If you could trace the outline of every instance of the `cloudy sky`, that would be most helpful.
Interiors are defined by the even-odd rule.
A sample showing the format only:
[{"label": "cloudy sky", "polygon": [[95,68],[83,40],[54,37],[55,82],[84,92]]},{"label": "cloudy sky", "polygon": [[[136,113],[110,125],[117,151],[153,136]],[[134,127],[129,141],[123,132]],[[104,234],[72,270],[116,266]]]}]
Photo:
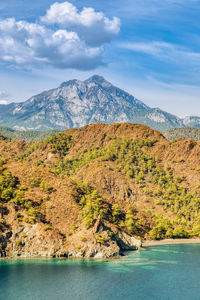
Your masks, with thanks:
[{"label": "cloudy sky", "polygon": [[58,86],[62,82],[72,78],[85,79],[94,74],[101,74],[108,80],[131,93],[148,105],[154,107],[159,107],[178,116],[195,115],[200,116],[200,26],[199,18],[200,12],[200,0],[194,0],[72,0],[68,1],[34,0],[0,0],[0,103],[4,103],[24,101],[33,95],[45,90]]}]

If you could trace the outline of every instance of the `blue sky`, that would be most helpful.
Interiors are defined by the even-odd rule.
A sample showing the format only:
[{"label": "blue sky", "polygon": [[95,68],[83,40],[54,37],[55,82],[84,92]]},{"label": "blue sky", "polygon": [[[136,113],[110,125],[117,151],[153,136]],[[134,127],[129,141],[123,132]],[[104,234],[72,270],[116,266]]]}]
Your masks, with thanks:
[{"label": "blue sky", "polygon": [[62,82],[72,78],[85,79],[94,74],[100,74],[118,86],[128,91],[148,105],[154,107],[159,107],[178,116],[195,115],[200,115],[200,39],[199,35],[200,29],[199,17],[200,13],[200,0],[165,0],[161,1],[153,0],[73,0],[69,1],[33,0],[0,0],[0,103],[4,103],[24,101],[31,96],[40,92],[57,86]]}]

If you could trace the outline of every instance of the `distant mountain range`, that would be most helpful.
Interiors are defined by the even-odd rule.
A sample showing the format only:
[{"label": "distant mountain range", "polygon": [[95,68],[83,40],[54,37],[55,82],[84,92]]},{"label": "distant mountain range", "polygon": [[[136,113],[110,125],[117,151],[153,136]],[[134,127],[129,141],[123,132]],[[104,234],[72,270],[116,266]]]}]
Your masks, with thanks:
[{"label": "distant mountain range", "polygon": [[11,103],[7,105],[0,105],[0,126],[7,126],[14,129],[21,130],[41,130],[58,129],[77,128],[95,122],[99,122],[111,124],[112,123],[128,122],[145,124],[155,129],[164,130],[169,128],[191,126],[200,127],[200,117],[187,117],[183,119],[168,113],[158,108],[151,108],[128,93],[113,85],[102,77],[103,76],[95,75],[84,81],[76,80],[72,80],[62,83],[58,88],[47,91],[32,97],[26,101],[21,103]]},{"label": "distant mountain range", "polygon": [[[63,131],[58,129],[44,130],[45,131],[37,130],[28,130],[24,131],[16,130],[6,127],[1,127],[0,125],[0,138],[3,137],[9,138],[20,139],[28,141],[40,141],[46,138],[54,135]],[[171,128],[164,131],[162,131],[162,133],[168,140],[185,139],[192,139],[198,141],[200,141],[200,128],[194,127],[182,127],[178,128]]]},{"label": "distant mountain range", "polygon": [[15,130],[11,128],[5,127],[1,127],[0,125],[0,138],[3,137],[5,137],[11,139],[19,139],[29,141],[39,141],[44,139],[50,136],[52,136],[63,131],[56,129],[40,131],[36,130],[27,130],[25,131]]}]

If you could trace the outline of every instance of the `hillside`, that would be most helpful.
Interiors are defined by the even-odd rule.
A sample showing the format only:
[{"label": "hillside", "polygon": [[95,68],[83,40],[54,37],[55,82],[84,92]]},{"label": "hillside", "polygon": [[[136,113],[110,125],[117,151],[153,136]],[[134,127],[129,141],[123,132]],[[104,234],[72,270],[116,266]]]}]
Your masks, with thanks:
[{"label": "hillside", "polygon": [[185,127],[183,128],[172,128],[167,130],[163,132],[163,134],[166,138],[170,140],[180,139],[193,139],[197,141],[200,141],[200,128],[190,127]]},{"label": "hillside", "polygon": [[0,105],[0,126],[9,127],[18,130],[43,130],[56,129],[79,128],[91,123],[98,122],[111,124],[115,122],[127,122],[145,124],[155,129],[161,130],[165,130],[172,127],[178,127],[191,126],[190,124],[196,124],[192,126],[200,125],[200,117],[190,117],[183,119],[168,113],[158,108],[151,108],[130,94],[115,86],[99,75],[95,75],[84,81],[81,81],[76,79],[64,82],[58,87],[41,93],[32,97],[26,101],[21,103],[11,103],[7,105]]},{"label": "hillside", "polygon": [[142,125],[127,123],[111,125],[96,123],[80,129],[71,129],[40,142],[28,143],[24,141],[11,140],[1,137],[0,142],[0,208],[1,212],[0,223],[0,255],[9,257],[14,256],[46,256],[109,257],[121,254],[125,249],[137,249],[141,244],[140,240],[151,239],[194,237],[200,237],[200,219],[199,215],[200,205],[200,172],[199,168],[200,144],[192,140],[182,140],[171,142],[165,139],[161,133]]}]

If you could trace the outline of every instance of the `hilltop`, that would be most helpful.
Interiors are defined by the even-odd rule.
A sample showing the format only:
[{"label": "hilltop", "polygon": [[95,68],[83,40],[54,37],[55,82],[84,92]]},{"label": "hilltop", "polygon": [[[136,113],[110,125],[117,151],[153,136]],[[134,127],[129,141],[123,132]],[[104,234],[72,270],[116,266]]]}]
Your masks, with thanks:
[{"label": "hilltop", "polygon": [[111,124],[115,122],[128,122],[145,124],[155,129],[161,130],[165,130],[172,127],[199,126],[200,122],[200,117],[189,117],[182,119],[172,114],[170,114],[158,108],[151,108],[130,94],[115,86],[99,75],[95,75],[84,81],[75,79],[64,82],[58,87],[41,93],[32,97],[25,102],[17,103],[11,103],[7,105],[0,105],[0,126],[9,127],[13,129],[22,131],[29,130],[44,130],[59,129],[64,130],[68,128],[79,128],[91,123],[98,122]]},{"label": "hilltop", "polygon": [[9,257],[14,256],[42,256],[110,257],[121,254],[128,249],[137,249],[141,244],[141,240],[171,238],[200,237],[199,215],[200,203],[200,171],[198,167],[200,154],[200,144],[192,140],[180,140],[173,142],[168,141],[161,133],[144,125],[126,123],[109,125],[96,122],[81,129],[71,129],[39,142],[30,143],[0,137],[0,207],[1,211],[0,224],[0,255]]}]

